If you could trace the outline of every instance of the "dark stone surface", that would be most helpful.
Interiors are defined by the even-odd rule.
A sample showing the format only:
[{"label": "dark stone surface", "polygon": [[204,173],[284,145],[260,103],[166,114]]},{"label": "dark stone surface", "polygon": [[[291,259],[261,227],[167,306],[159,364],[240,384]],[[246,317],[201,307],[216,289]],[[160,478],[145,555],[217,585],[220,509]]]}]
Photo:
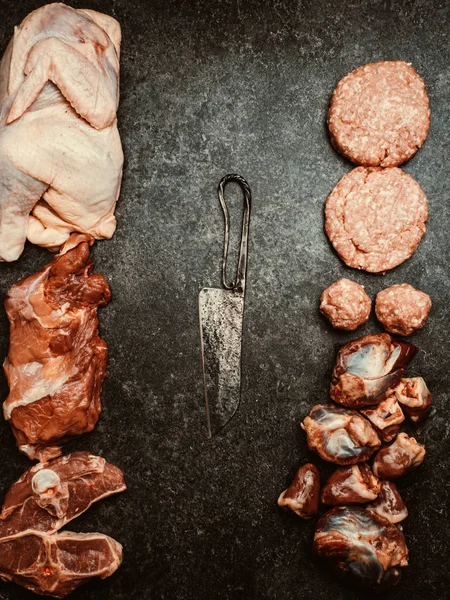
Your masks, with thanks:
[{"label": "dark stone surface", "polygon": [[[448,393],[450,293],[449,273],[450,171],[450,64],[448,58],[450,5],[443,0],[341,2],[317,1],[177,1],[102,0],[72,4],[102,10],[117,17],[123,28],[122,93],[119,115],[126,160],[116,236],[95,246],[95,266],[110,282],[115,299],[101,314],[101,330],[110,348],[109,377],[104,387],[104,410],[97,430],[68,446],[99,453],[125,470],[129,492],[97,505],[72,525],[77,531],[101,530],[125,544],[124,566],[111,579],[79,589],[73,599],[163,599],[354,600],[362,596],[339,583],[311,558],[314,524],[280,512],[275,502],[297,467],[309,459],[304,436],[297,424],[315,402],[325,401],[334,354],[340,345],[354,336],[332,331],[317,311],[321,290],[343,275],[365,285],[370,295],[393,283],[408,282],[431,294],[434,305],[428,326],[412,338],[422,349],[408,372],[425,376],[434,397],[434,412],[416,434],[429,450],[423,466],[398,484],[411,514],[404,527],[410,550],[410,564],[398,588],[382,596],[389,599],[449,599],[449,454]],[[348,270],[330,248],[323,232],[323,205],[329,191],[351,166],[331,149],[324,126],[328,99],[339,78],[361,64],[381,59],[409,60],[426,80],[433,110],[430,135],[423,149],[404,168],[422,184],[430,203],[429,231],[412,259],[384,277]],[[224,434],[206,441],[197,315],[197,293],[203,285],[219,285],[222,225],[215,189],[220,177],[236,170],[250,182],[254,196],[245,320],[242,403],[239,412]],[[0,424],[0,487],[2,494],[30,463],[16,451],[7,423]],[[0,266],[0,292],[3,297],[10,285],[48,261],[48,252],[28,245],[18,263]],[[3,52],[14,26],[42,2],[1,0],[0,48]],[[0,599],[11,600],[34,598],[13,584],[0,583]],[[8,332],[6,315],[0,311],[0,356],[7,354]],[[380,330],[373,318],[359,333]],[[2,376],[0,390],[4,399],[8,389]]]}]

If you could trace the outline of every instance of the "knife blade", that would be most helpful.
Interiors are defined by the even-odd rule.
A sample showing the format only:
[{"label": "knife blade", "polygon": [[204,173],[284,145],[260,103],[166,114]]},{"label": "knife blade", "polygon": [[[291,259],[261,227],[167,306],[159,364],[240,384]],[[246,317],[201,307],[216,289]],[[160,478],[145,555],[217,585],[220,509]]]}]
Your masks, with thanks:
[{"label": "knife blade", "polygon": [[[241,388],[241,370],[242,336],[248,248],[249,227],[251,206],[251,191],[247,182],[240,175],[233,174],[223,177],[218,186],[218,196],[224,219],[224,238],[222,262],[222,288],[203,288],[199,294],[199,317],[201,340],[202,364],[208,439],[224,428],[236,412],[240,404]],[[230,284],[226,281],[230,226],[229,212],[224,196],[225,185],[233,181],[242,188],[244,200],[240,246],[236,276]]]}]

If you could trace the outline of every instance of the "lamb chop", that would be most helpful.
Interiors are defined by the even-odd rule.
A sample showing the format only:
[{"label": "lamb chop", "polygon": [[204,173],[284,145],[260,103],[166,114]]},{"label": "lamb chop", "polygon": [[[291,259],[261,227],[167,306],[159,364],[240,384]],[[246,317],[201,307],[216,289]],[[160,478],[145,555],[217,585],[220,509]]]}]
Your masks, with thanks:
[{"label": "lamb chop", "polygon": [[125,490],[125,486],[122,472],[116,467],[106,462],[103,458],[91,455],[87,452],[74,452],[72,454],[54,459],[46,464],[38,463],[29,468],[11,487],[6,495],[0,517],[0,538],[11,538],[24,531],[29,531],[54,534],[72,520],[78,517],[94,503],[110,495]]},{"label": "lamb chop", "polygon": [[120,566],[122,558],[122,547],[117,541],[103,534],[97,533],[88,534],[59,531],[66,523],[77,517],[94,503],[108,496],[124,491],[126,487],[121,470],[102,459],[85,452],[78,452],[44,463],[40,463],[30,468],[8,491],[0,518],[0,578],[15,582],[36,593],[61,598],[94,577],[107,578]]},{"label": "lamb chop", "polygon": [[109,286],[101,274],[92,274],[93,265],[89,257],[89,247],[95,240],[86,234],[72,234],[57,256],[37,273],[14,285],[8,292],[5,305],[10,324],[10,344],[8,356],[3,365],[11,391],[3,405],[5,419],[9,420],[20,451],[32,459],[46,460],[61,454],[59,443],[93,429],[101,411],[100,397],[103,380],[106,376],[107,348],[105,341],[99,337],[97,307],[106,305],[111,297]]},{"label": "lamb chop", "polygon": [[44,6],[30,13],[16,30],[0,64],[0,260],[13,261],[21,255],[27,237],[33,243],[55,250],[61,246],[73,231],[87,233],[98,239],[111,237],[115,229],[114,209],[120,191],[123,157],[116,116],[119,94],[119,62],[121,34],[119,23],[109,16],[90,10],[76,10],[59,3]]}]

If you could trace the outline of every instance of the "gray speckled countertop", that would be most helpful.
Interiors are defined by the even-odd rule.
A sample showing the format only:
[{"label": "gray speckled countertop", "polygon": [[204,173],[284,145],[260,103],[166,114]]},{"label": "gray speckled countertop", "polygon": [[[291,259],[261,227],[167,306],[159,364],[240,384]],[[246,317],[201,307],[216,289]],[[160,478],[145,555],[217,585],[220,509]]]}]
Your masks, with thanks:
[{"label": "gray speckled countertop", "polygon": [[[124,566],[110,579],[79,589],[72,598],[87,600],[107,597],[112,600],[322,600],[356,600],[360,596],[334,580],[310,557],[314,524],[280,512],[275,501],[298,467],[310,457],[298,423],[315,402],[326,400],[334,353],[351,335],[333,331],[317,312],[320,292],[338,277],[347,276],[364,285],[370,295],[393,283],[408,282],[431,294],[434,305],[427,327],[412,339],[422,350],[408,372],[425,376],[434,397],[434,412],[416,434],[429,450],[423,466],[398,484],[411,513],[404,528],[410,550],[410,564],[399,586],[382,598],[444,600],[450,597],[449,543],[450,433],[448,412],[450,288],[449,272],[450,188],[450,73],[449,48],[450,4],[444,1],[245,1],[97,0],[71,3],[111,13],[123,27],[122,90],[119,118],[126,159],[116,236],[94,247],[95,268],[107,277],[115,298],[101,313],[101,329],[110,349],[109,377],[104,386],[104,411],[96,430],[68,446],[101,454],[125,471],[129,492],[98,504],[70,526],[79,531],[99,530],[113,535],[125,545]],[[348,270],[330,248],[323,232],[323,205],[328,193],[351,165],[332,151],[324,121],[329,97],[339,78],[358,65],[384,58],[410,61],[427,82],[432,111],[431,130],[426,144],[404,168],[423,185],[430,204],[429,230],[413,258],[384,277]],[[196,296],[203,285],[218,285],[223,225],[215,192],[220,177],[236,170],[247,178],[254,193],[244,334],[243,390],[241,410],[224,434],[208,442],[205,432]],[[0,422],[0,489],[2,495],[30,463],[16,451],[7,423]],[[0,296],[14,283],[49,260],[47,251],[28,245],[17,263],[0,266]],[[3,52],[16,24],[42,1],[1,2],[0,48]],[[15,600],[35,597],[12,584],[0,583],[0,600]],[[8,328],[5,313],[0,310],[0,357],[7,354]],[[373,317],[358,333],[380,330]],[[0,377],[0,396],[6,397],[7,385]]]}]

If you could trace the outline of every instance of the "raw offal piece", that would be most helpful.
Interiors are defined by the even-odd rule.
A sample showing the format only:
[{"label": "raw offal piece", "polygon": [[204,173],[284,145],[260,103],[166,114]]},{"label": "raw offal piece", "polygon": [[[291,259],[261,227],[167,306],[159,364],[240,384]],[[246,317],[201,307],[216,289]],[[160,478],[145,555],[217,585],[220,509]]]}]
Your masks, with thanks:
[{"label": "raw offal piece", "polygon": [[404,336],[407,336],[424,327],[427,321],[432,305],[429,295],[416,289],[410,285],[405,283],[392,286],[378,293],[376,299],[376,316],[387,332]]},{"label": "raw offal piece", "polygon": [[316,514],[318,510],[320,490],[320,475],[318,470],[313,464],[309,463],[300,468],[296,474],[293,481],[288,489],[281,494],[278,500],[278,504],[282,509],[290,510],[302,518],[309,518]]},{"label": "raw offal piece", "polygon": [[411,158],[423,144],[428,134],[430,123],[429,101],[424,82],[411,65],[402,61],[384,61],[364,65],[356,69],[340,80],[332,96],[328,116],[328,124],[333,146],[341,153],[355,163],[366,166],[394,167],[401,164]]},{"label": "raw offal piece", "polygon": [[[383,443],[387,444],[393,441],[399,433],[401,428],[400,425],[392,425],[388,427],[387,426],[384,430],[380,430],[374,426],[374,427]],[[361,413],[364,411],[360,411]]]},{"label": "raw offal piece", "polygon": [[76,10],[60,2],[43,6],[29,14],[16,29],[0,64],[0,240],[0,260],[14,261],[21,255],[27,237],[30,242],[55,250],[67,240],[72,232],[86,233],[97,239],[111,238],[116,228],[114,212],[121,185],[123,156],[116,115],[119,98],[119,64],[121,35],[120,24],[112,17],[90,10]]},{"label": "raw offal piece", "polygon": [[10,392],[3,406],[5,419],[10,422],[19,450],[32,459],[46,460],[60,454],[62,442],[93,429],[101,411],[100,395],[103,381],[106,375],[107,349],[105,341],[99,337],[97,307],[106,305],[111,297],[109,286],[101,274],[92,274],[93,265],[89,257],[89,247],[94,241],[90,235],[73,234],[53,260],[39,271],[13,286],[8,292],[5,305],[10,324],[10,344],[8,356],[4,364]]},{"label": "raw offal piece", "polygon": [[380,482],[373,474],[370,468],[366,463],[355,465],[337,469],[324,485],[321,492],[321,502],[328,505],[339,506],[358,503],[366,503],[376,499],[380,489]]},{"label": "raw offal piece", "polygon": [[381,444],[380,440],[369,422],[355,411],[342,408],[333,404],[315,405],[301,425],[306,432],[309,449],[316,451],[323,460],[342,465],[354,464],[364,462],[369,459],[373,452],[379,448]]},{"label": "raw offal piece", "polygon": [[396,395],[392,393],[375,407],[368,408],[360,411],[372,424],[375,428],[378,434],[384,442],[390,442],[395,438],[400,429],[400,425],[405,419],[403,412],[397,400]]},{"label": "raw offal piece", "polygon": [[328,560],[329,565],[351,579],[358,584],[370,588],[387,588],[397,584],[401,576],[400,567],[408,566],[408,551],[404,536],[397,527],[382,517],[359,506],[334,508],[323,516],[318,522],[314,539],[313,551],[320,557]]},{"label": "raw offal piece", "polygon": [[327,288],[321,295],[320,310],[323,315],[328,319],[333,327],[344,330],[353,331],[368,320],[370,315],[372,303],[363,286],[345,278],[337,281]]},{"label": "raw offal piece", "polygon": [[345,406],[359,408],[376,404],[382,401],[390,390],[400,382],[405,367],[418,351],[414,345],[404,342],[398,342],[394,340],[387,334],[372,334],[354,340],[344,345],[339,351],[336,358],[330,389],[330,396],[336,402]]},{"label": "raw offal piece", "polygon": [[412,378],[403,378],[395,390],[395,394],[398,401],[402,406],[404,411],[415,425],[421,422],[428,416],[431,407],[432,397],[427,385],[422,377],[416,377]]},{"label": "raw offal piece", "polygon": [[94,577],[106,578],[116,571],[122,560],[122,546],[113,539],[100,533],[73,533],[68,531],[58,532],[64,525],[84,512],[94,503],[113,494],[120,493],[126,489],[122,472],[102,458],[85,452],[78,452],[44,463],[39,463],[30,468],[10,489],[6,496],[0,519],[0,577],[7,581],[12,581],[36,593],[61,598]]},{"label": "raw offal piece", "polygon": [[358,167],[342,177],[327,199],[325,209],[325,230],[330,241],[341,258],[348,266],[374,273],[383,273],[401,264],[413,254],[426,231],[426,222],[428,218],[428,201],[420,185],[408,174],[397,168],[386,169]]},{"label": "raw offal piece", "polygon": [[377,499],[365,507],[370,511],[374,512],[390,521],[391,523],[396,524],[406,519],[408,515],[408,511],[401,497],[395,484],[389,481],[381,481],[381,488]]},{"label": "raw offal piece", "polygon": [[381,479],[395,479],[400,477],[422,464],[426,453],[425,447],[417,442],[414,437],[410,437],[405,433],[400,433],[394,442],[389,446],[381,449],[375,456],[373,464],[373,471],[375,475]]}]

